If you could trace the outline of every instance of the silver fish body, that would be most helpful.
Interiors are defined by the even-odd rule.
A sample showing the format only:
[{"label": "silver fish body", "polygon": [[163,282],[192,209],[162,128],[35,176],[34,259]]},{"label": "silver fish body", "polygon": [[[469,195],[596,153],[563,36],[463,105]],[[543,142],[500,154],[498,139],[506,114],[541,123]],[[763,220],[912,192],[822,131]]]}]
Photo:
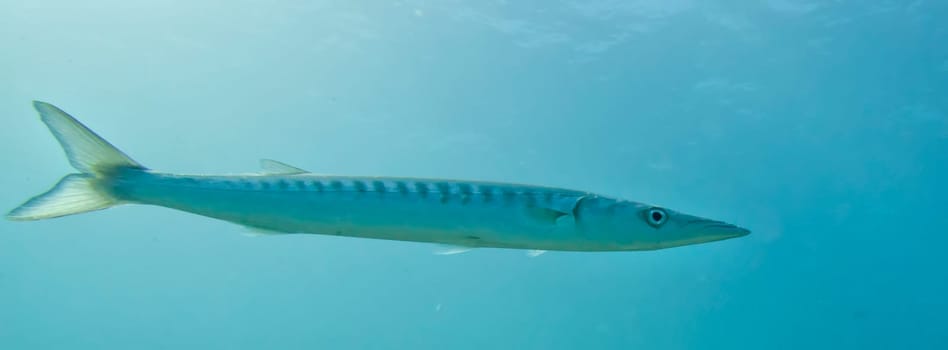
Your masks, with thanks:
[{"label": "silver fish body", "polygon": [[274,161],[265,161],[270,173],[259,175],[180,175],[155,172],[140,165],[70,116],[52,105],[36,101],[36,107],[44,121],[63,146],[71,162],[81,173],[68,175],[52,190],[31,200],[8,214],[8,218],[16,220],[34,220],[79,213],[127,203],[155,205],[228,221],[269,233],[305,233],[435,243],[466,247],[485,247],[542,250],[594,251],[649,250],[714,241],[746,235],[750,231],[733,225],[680,213],[660,207],[573,190],[538,186],[491,182],[389,177],[358,177],[318,175]]}]

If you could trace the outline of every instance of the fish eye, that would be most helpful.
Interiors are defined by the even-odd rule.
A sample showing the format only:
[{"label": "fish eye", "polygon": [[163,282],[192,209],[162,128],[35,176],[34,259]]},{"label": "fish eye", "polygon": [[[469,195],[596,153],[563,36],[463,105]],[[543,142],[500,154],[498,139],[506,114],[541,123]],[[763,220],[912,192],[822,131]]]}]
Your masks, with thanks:
[{"label": "fish eye", "polygon": [[647,211],[646,216],[647,222],[651,225],[656,227],[660,226],[666,222],[668,216],[665,210],[658,208],[652,208]]}]

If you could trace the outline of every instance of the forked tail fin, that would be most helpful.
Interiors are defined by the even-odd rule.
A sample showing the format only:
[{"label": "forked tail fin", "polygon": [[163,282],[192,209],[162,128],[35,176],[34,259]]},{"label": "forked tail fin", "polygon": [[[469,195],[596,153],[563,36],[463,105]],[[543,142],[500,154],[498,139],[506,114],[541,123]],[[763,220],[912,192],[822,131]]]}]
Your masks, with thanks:
[{"label": "forked tail fin", "polygon": [[102,184],[119,169],[124,168],[145,169],[139,164],[74,118],[55,106],[44,102],[34,101],[33,105],[43,121],[60,143],[73,167],[81,172],[65,176],[50,190],[29,200],[8,213],[6,217],[11,220],[39,220],[103,209],[116,205],[118,201],[102,188]]}]

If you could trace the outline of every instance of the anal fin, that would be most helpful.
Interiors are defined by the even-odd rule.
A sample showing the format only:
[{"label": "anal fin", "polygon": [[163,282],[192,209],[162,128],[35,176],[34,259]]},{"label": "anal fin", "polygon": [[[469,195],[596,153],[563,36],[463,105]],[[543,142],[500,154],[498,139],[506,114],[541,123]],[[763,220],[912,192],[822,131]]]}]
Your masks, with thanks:
[{"label": "anal fin", "polygon": [[433,253],[436,255],[455,255],[465,253],[470,251],[474,249],[474,247],[465,246],[451,245],[439,244],[437,250]]},{"label": "anal fin", "polygon": [[534,249],[536,250],[528,250],[526,253],[527,256],[532,258],[535,257],[539,256],[547,252],[546,250],[538,250]]},{"label": "anal fin", "polygon": [[283,232],[269,229],[245,225],[244,227],[247,229],[246,236],[255,237],[264,236],[268,236],[282,234],[287,234],[287,232]]}]

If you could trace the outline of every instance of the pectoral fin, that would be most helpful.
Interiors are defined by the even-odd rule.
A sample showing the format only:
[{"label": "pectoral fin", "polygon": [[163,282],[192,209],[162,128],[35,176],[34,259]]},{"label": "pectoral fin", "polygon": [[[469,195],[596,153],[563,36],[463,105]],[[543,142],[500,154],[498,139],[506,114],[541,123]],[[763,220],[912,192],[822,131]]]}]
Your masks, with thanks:
[{"label": "pectoral fin", "polygon": [[575,222],[574,217],[575,208],[582,199],[582,196],[574,197],[560,197],[552,199],[549,203],[541,204],[534,207],[527,208],[527,215],[531,218],[542,222],[546,222],[553,225],[558,225],[571,222]]},{"label": "pectoral fin", "polygon": [[558,219],[571,214],[547,208],[534,207],[536,208],[527,208],[527,214],[531,219],[552,224],[556,223]]}]

